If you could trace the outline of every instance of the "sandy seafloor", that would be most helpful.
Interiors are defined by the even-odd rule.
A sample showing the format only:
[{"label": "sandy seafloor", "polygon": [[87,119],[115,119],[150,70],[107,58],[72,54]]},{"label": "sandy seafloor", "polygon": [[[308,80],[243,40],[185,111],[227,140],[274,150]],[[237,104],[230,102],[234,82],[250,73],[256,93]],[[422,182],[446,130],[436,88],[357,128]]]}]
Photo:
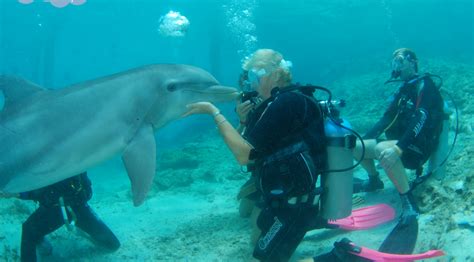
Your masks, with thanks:
[{"label": "sandy seafloor", "polygon": [[[253,248],[249,245],[250,221],[239,217],[236,194],[246,178],[215,131],[211,131],[175,149],[169,149],[161,155],[154,186],[145,204],[137,208],[132,205],[128,178],[118,158],[89,171],[93,184],[94,196],[89,203],[97,213],[115,233],[122,243],[121,249],[113,253],[106,253],[95,246],[79,232],[69,231],[64,227],[48,236],[54,248],[51,256],[40,257],[42,261],[252,261],[251,253]],[[432,179],[415,191],[423,212],[420,218],[420,227],[416,253],[437,248],[442,249],[448,254],[440,261],[474,261],[474,190],[472,127],[473,122],[474,104],[471,100],[474,95],[474,71],[470,66],[447,63],[436,63],[431,66],[431,71],[440,68],[450,77],[446,80],[449,89],[456,90],[456,97],[461,101],[462,123],[458,143],[448,164],[447,176],[443,180]],[[309,232],[296,251],[293,260],[316,255],[330,250],[334,241],[347,237],[356,243],[376,250],[395,224],[395,221],[366,231],[319,230]],[[21,226],[36,206],[33,202],[14,199],[0,199],[0,261],[19,261]],[[362,206],[380,203],[388,203],[397,209],[397,217],[400,212],[398,195],[386,177],[382,175],[386,186],[386,190],[359,195],[364,199]],[[348,83],[353,86],[361,85],[370,90],[367,82],[373,83],[373,88],[383,81],[380,76],[370,75],[344,79],[336,85],[343,86]],[[382,114],[375,106],[364,111],[355,106],[346,110],[357,121],[373,122],[373,117]],[[357,168],[355,175],[364,178],[364,172]],[[351,101],[351,96],[345,93],[347,101]],[[363,123],[355,127],[365,127]]]}]

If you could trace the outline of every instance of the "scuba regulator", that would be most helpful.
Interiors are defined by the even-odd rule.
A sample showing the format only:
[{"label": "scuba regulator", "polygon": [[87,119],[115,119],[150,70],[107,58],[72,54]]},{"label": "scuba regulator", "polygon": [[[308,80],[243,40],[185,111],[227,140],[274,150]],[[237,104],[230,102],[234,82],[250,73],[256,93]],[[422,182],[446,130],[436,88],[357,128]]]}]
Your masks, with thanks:
[{"label": "scuba regulator", "polygon": [[252,104],[257,104],[259,99],[258,98],[258,92],[256,91],[245,91],[241,93],[240,99],[242,103],[248,101],[249,99]]}]

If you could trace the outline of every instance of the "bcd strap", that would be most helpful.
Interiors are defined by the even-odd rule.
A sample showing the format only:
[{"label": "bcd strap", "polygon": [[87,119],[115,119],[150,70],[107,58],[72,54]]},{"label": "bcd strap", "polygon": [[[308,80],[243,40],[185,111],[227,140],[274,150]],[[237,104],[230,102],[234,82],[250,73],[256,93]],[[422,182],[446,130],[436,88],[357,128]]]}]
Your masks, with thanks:
[{"label": "bcd strap", "polygon": [[343,136],[345,137],[326,137],[327,145],[328,146],[338,147],[342,147],[346,149],[351,149],[355,148],[356,144],[356,136],[355,136],[351,134],[347,134]]},{"label": "bcd strap", "polygon": [[274,153],[264,158],[264,164],[268,164],[277,161],[287,158],[289,156],[294,155],[301,152],[306,151],[309,149],[305,142],[301,142],[303,141],[296,143],[281,149]]},{"label": "bcd strap", "polygon": [[413,190],[420,184],[427,180],[433,173],[434,172],[428,172],[427,174],[423,175],[423,167],[421,166],[416,169],[416,179],[412,182],[410,187],[410,191]]}]

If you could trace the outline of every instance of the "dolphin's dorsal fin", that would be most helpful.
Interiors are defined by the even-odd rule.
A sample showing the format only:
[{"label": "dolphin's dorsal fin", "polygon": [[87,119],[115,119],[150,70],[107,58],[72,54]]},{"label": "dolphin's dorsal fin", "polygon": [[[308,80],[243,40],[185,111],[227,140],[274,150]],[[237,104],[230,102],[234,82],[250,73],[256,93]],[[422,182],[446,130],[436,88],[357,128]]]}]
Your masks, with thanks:
[{"label": "dolphin's dorsal fin", "polygon": [[11,104],[19,101],[25,98],[38,93],[47,90],[37,85],[22,78],[14,76],[0,75],[0,90],[3,94],[5,98],[4,107],[7,108]]}]

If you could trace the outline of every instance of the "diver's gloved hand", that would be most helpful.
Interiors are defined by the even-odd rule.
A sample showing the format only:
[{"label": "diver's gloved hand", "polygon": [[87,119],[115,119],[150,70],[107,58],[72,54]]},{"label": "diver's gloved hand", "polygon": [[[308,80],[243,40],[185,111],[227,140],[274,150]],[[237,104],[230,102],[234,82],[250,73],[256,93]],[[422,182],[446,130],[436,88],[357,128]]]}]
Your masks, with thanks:
[{"label": "diver's gloved hand", "polygon": [[382,167],[386,170],[391,170],[397,161],[400,161],[400,157],[402,153],[402,151],[397,145],[393,145],[395,146],[386,149],[381,152],[379,158],[380,163]]}]

